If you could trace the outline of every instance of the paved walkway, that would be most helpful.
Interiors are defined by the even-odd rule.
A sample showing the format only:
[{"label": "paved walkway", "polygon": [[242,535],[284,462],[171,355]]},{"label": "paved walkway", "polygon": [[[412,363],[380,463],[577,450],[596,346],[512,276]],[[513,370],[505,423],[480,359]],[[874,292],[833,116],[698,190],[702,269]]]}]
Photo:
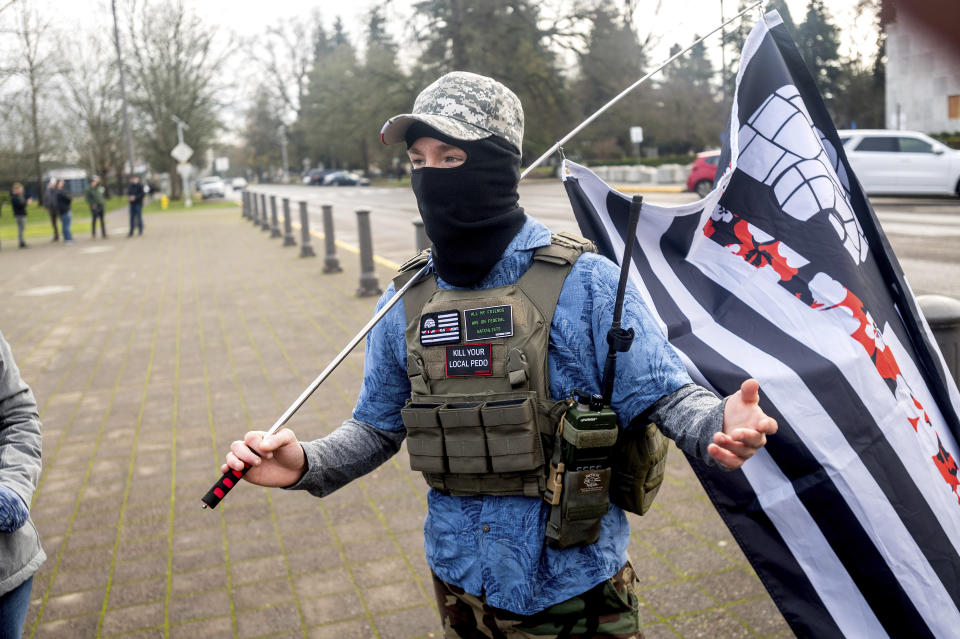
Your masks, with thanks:
[{"label": "paved walkway", "polygon": [[[125,217],[109,216],[114,236],[105,241],[79,237],[73,246],[37,243],[26,251],[0,251],[0,326],[38,399],[44,428],[44,470],[32,510],[49,558],[36,577],[25,637],[214,637],[407,638],[440,636],[422,538],[426,488],[420,476],[408,470],[404,451],[377,471],[321,501],[304,493],[262,489],[243,482],[215,511],[201,510],[199,499],[215,479],[227,444],[250,428],[267,428],[370,317],[375,300],[353,296],[360,278],[357,255],[341,252],[343,274],[321,275],[323,257],[305,259],[242,219],[237,209],[147,215],[145,236],[126,238]],[[646,638],[792,636],[682,458],[673,452],[665,485],[650,515],[633,520],[632,558],[640,576]],[[303,437],[322,437],[350,413],[360,382],[363,353],[358,348],[322,386],[289,425]],[[381,286],[388,282],[390,271],[379,267]]]}]

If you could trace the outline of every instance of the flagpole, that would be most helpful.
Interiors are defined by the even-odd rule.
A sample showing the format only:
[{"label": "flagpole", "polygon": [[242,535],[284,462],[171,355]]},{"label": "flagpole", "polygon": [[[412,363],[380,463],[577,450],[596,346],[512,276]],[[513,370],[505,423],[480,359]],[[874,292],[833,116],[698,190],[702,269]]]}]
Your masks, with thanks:
[{"label": "flagpole", "polygon": [[707,38],[742,16],[749,11],[763,4],[764,0],[760,0],[745,8],[734,16],[694,42],[686,48],[678,52],[628,87],[604,105],[557,142],[523,171],[520,176],[521,181],[533,169],[538,166],[566,142],[633,90],[669,64]]}]

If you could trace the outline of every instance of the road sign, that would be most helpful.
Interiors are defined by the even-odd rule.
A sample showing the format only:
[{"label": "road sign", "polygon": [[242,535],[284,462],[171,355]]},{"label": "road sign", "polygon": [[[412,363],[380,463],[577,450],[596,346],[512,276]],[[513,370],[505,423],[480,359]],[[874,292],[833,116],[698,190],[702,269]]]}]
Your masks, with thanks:
[{"label": "road sign", "polygon": [[180,142],[174,148],[171,152],[172,157],[180,163],[185,163],[193,155],[193,149],[188,145],[186,143]]},{"label": "road sign", "polygon": [[630,129],[630,138],[631,142],[635,144],[639,144],[643,142],[643,131],[642,127],[638,126],[631,126]]}]

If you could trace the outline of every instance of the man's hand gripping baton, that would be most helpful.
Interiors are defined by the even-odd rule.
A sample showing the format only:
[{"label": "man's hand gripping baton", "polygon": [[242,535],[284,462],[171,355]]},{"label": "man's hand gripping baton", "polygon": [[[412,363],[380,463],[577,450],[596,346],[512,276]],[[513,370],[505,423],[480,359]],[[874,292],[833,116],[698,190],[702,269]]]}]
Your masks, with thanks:
[{"label": "man's hand gripping baton", "polygon": [[[429,265],[424,265],[381,309],[361,330],[320,374],[301,394],[297,399],[280,417],[267,432],[266,436],[272,435],[284,425],[321,384],[369,332],[402,297],[414,283],[418,281],[427,271]],[[231,489],[245,474],[251,466],[245,464],[243,471],[233,470],[228,470],[202,498],[202,508],[215,508]]]}]

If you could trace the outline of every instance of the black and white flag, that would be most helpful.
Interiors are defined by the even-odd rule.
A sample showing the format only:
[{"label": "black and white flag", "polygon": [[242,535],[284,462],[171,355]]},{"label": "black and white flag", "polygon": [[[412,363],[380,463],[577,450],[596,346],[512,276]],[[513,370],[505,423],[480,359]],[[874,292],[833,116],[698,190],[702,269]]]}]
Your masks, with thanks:
[{"label": "black and white flag", "polygon": [[[722,165],[727,167],[715,190],[700,202],[671,208],[644,204],[634,245],[631,277],[695,380],[725,396],[736,391],[746,377],[760,380],[762,409],[777,419],[781,430],[740,471],[725,473],[691,460],[698,477],[794,632],[802,638],[960,637],[960,502],[957,471],[960,398],[876,218],[850,168],[822,100],[778,14],[772,12],[753,28],[745,44]],[[564,181],[582,232],[616,263],[623,251],[630,201],[585,168],[566,161]]]}]

